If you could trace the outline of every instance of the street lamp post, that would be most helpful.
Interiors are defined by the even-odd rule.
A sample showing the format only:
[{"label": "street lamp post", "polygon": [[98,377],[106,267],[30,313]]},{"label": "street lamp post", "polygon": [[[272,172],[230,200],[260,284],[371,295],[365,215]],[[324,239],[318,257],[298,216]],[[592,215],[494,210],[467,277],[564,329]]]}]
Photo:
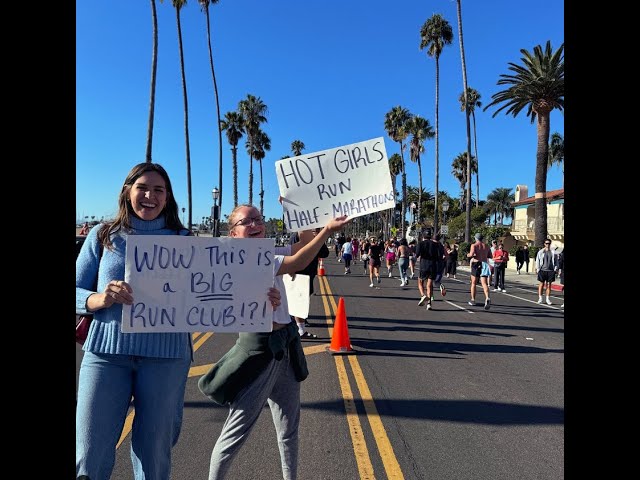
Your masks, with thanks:
[{"label": "street lamp post", "polygon": [[446,228],[446,232],[445,234],[443,231],[443,240],[445,236],[446,238],[446,234],[447,232],[448,234],[447,216],[446,215],[449,208],[449,204],[447,200],[446,200],[442,203],[443,219],[443,224]]},{"label": "street lamp post", "polygon": [[182,211],[183,215],[182,222],[184,226],[185,220],[184,216],[185,212],[185,209],[186,211],[185,207],[182,207]]},{"label": "street lamp post", "polygon": [[219,196],[219,189],[215,186],[212,190],[212,195],[214,204],[211,210],[212,230],[212,236],[217,237],[219,233],[218,230],[219,208],[217,203]]}]

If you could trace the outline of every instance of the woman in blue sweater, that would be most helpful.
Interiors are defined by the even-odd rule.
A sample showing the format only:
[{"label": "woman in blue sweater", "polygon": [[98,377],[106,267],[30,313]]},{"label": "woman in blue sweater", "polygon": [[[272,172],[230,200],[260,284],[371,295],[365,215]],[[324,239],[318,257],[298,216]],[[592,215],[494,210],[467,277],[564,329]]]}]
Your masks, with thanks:
[{"label": "woman in blue sweater", "polygon": [[[125,180],[118,199],[118,213],[114,220],[91,230],[76,260],[76,314],[92,313],[94,317],[83,349],[84,355],[80,370],[76,411],[76,477],[86,476],[92,480],[109,480],[115,460],[115,452],[132,398],[135,411],[131,441],[131,454],[134,479],[170,480],[171,449],[177,442],[181,427],[185,386],[193,351],[190,333],[121,333],[122,304],[132,305],[134,293],[129,285],[122,280],[125,275],[125,250],[128,235],[188,235],[189,231],[181,224],[169,177],[162,165],[151,163],[140,163],[132,168]],[[270,290],[270,298],[274,307],[279,305],[279,292]]]}]

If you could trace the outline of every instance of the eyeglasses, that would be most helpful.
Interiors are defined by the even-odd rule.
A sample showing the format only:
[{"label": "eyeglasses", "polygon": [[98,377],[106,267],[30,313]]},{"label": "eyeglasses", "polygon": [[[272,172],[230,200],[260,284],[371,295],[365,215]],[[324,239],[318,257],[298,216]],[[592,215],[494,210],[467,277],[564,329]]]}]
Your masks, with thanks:
[{"label": "eyeglasses", "polygon": [[252,225],[256,226],[260,226],[264,224],[264,217],[262,216],[258,216],[256,217],[245,217],[237,221],[233,226],[233,227],[238,226],[248,226]]}]

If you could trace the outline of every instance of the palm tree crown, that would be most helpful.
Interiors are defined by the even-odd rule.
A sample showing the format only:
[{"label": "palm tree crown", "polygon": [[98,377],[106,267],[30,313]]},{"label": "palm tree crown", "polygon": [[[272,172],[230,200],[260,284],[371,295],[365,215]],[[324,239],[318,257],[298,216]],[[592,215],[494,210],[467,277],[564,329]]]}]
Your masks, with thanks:
[{"label": "palm tree crown", "polygon": [[294,140],[291,144],[291,150],[294,156],[299,156],[301,155],[303,150],[306,148],[304,143],[302,141],[298,140]]}]

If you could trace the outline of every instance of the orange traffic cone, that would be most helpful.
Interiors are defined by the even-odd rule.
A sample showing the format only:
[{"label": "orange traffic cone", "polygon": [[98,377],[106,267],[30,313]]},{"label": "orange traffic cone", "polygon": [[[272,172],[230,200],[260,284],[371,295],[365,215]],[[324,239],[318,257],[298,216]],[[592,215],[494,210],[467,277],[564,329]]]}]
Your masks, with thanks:
[{"label": "orange traffic cone", "polygon": [[329,348],[330,353],[334,354],[339,353],[353,353],[354,351],[351,347],[350,339],[349,337],[347,323],[343,296],[339,300],[338,308],[336,318],[334,324],[333,334],[331,344]]},{"label": "orange traffic cone", "polygon": [[325,276],[325,269],[323,265],[323,261],[321,257],[319,260],[318,270],[317,275],[320,276]]}]

